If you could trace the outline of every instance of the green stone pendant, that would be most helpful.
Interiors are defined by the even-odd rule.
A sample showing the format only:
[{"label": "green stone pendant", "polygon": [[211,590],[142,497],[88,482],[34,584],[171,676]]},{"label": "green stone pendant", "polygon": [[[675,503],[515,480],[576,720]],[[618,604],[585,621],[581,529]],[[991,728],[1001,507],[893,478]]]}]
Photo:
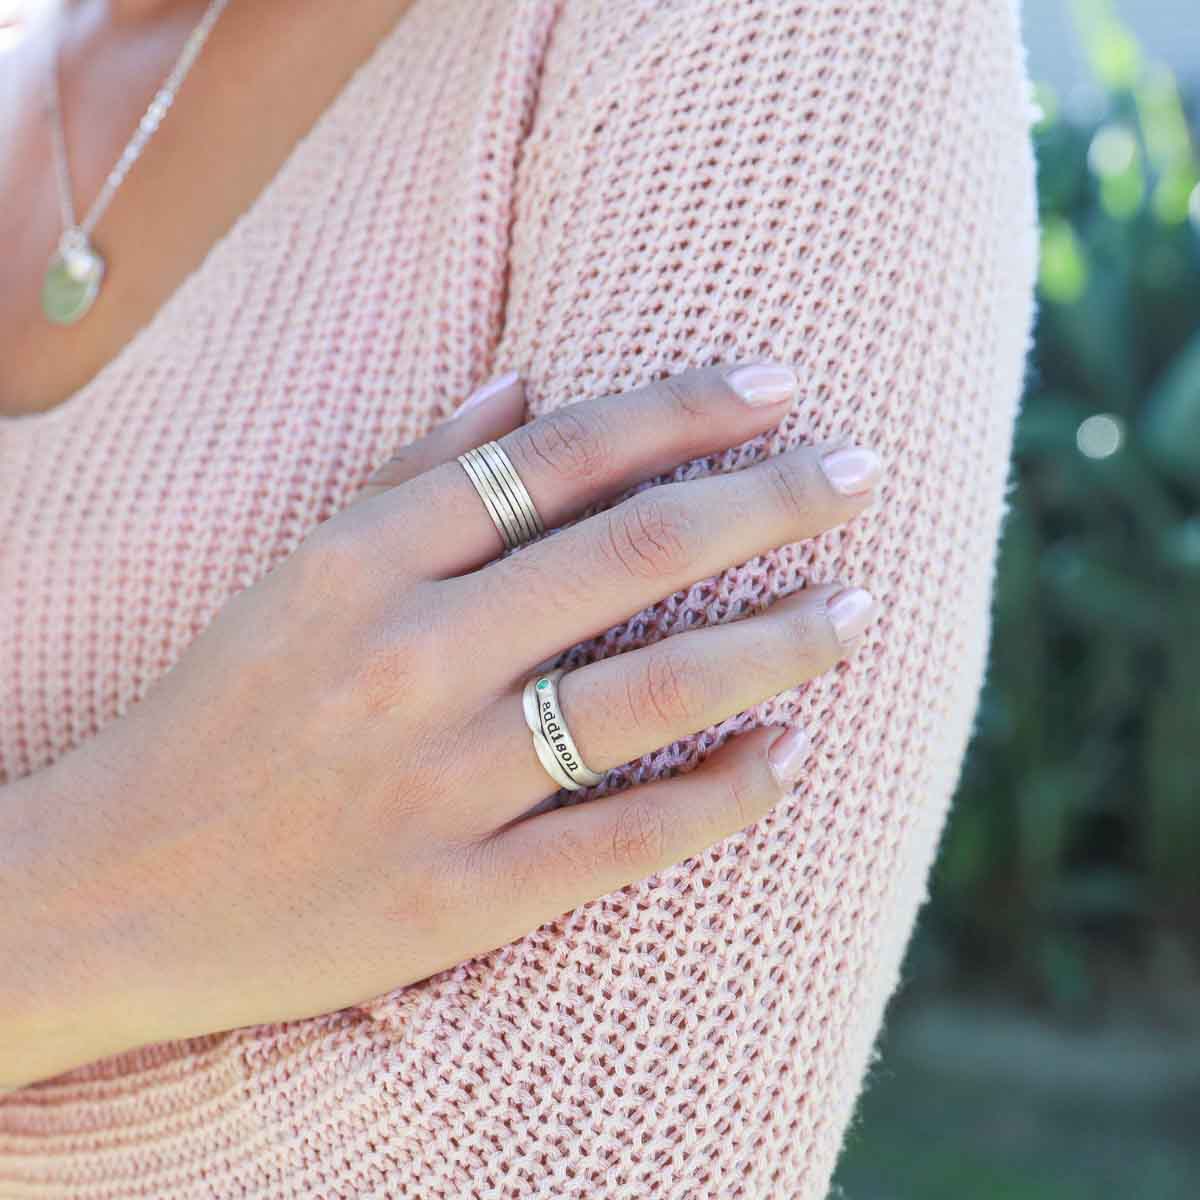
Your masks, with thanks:
[{"label": "green stone pendant", "polygon": [[42,309],[49,320],[60,325],[71,325],[81,319],[90,309],[98,293],[105,271],[104,260],[80,233],[73,238],[66,237],[51,261],[45,276],[41,295]]}]

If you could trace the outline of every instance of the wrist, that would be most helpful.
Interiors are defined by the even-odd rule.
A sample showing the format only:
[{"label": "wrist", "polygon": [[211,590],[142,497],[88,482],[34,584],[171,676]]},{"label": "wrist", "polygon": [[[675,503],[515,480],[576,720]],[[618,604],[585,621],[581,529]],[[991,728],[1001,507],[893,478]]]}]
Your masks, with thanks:
[{"label": "wrist", "polygon": [[129,1048],[145,1040],[134,1033],[137,1001],[122,981],[131,978],[132,950],[137,922],[132,888],[116,887],[118,874],[108,848],[119,840],[111,823],[112,808],[105,793],[107,773],[91,770],[91,757],[79,749],[46,769],[3,787],[0,811],[0,951],[0,1091],[20,1087]]}]

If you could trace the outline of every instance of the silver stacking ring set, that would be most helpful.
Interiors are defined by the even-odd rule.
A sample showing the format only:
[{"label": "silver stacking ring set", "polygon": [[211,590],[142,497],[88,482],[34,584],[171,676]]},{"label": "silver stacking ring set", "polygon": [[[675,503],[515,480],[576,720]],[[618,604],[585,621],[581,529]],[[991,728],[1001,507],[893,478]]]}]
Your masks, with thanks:
[{"label": "silver stacking ring set", "polygon": [[[506,549],[514,549],[544,533],[544,525],[527,490],[502,446],[497,441],[490,441],[457,457],[504,541]],[[557,787],[574,791],[600,783],[604,776],[585,765],[570,734],[559,703],[557,685],[565,671],[559,668],[530,677],[525,685],[522,697],[523,711],[537,757]]]}]

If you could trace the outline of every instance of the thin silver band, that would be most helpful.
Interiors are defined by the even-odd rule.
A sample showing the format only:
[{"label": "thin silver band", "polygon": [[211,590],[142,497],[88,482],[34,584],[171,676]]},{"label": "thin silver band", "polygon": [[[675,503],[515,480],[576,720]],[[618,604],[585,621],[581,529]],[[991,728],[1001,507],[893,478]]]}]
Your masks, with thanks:
[{"label": "thin silver band", "polygon": [[489,510],[502,536],[506,549],[511,549],[521,544],[525,539],[525,525],[519,521],[515,508],[492,469],[489,460],[476,448],[466,452],[460,458],[481,495],[490,498]]},{"label": "thin silver band", "polygon": [[488,460],[477,447],[464,454],[464,465],[469,464],[478,483],[484,487],[491,498],[495,513],[500,519],[500,530],[507,550],[519,545],[525,536],[525,531],[512,502],[500,483]]},{"label": "thin silver band", "polygon": [[531,540],[539,534],[537,517],[531,499],[508,459],[499,445],[493,441],[482,445],[478,450],[489,460],[494,474],[515,512],[523,532],[522,540]]},{"label": "thin silver band", "polygon": [[544,525],[528,492],[501,445],[493,441],[460,454],[458,458],[498,529],[508,550],[532,540],[544,531]]},{"label": "thin silver band", "polygon": [[491,458],[499,475],[508,486],[514,498],[518,509],[524,517],[531,532],[530,536],[535,537],[544,532],[544,525],[529,493],[502,444],[497,441],[491,441],[484,444],[480,449]]},{"label": "thin silver band", "polygon": [[511,548],[514,544],[510,524],[511,518],[506,509],[502,510],[498,503],[496,489],[489,476],[484,474],[469,452],[457,457],[476,490],[503,539],[506,548]]},{"label": "thin silver band", "polygon": [[488,477],[498,496],[500,503],[510,515],[510,525],[514,545],[523,543],[531,538],[531,529],[522,512],[520,504],[514,493],[512,486],[505,478],[493,457],[487,453],[487,446],[479,446],[473,453],[475,462]]},{"label": "thin silver band", "polygon": [[[539,738],[546,744],[563,774],[570,778],[573,790],[601,783],[605,776],[586,766],[569,731],[561,709],[557,692],[558,681],[567,672],[562,667],[533,676],[527,681],[522,694],[523,713],[537,748]],[[560,776],[552,771],[557,781]],[[539,758],[545,761],[539,749]]]}]

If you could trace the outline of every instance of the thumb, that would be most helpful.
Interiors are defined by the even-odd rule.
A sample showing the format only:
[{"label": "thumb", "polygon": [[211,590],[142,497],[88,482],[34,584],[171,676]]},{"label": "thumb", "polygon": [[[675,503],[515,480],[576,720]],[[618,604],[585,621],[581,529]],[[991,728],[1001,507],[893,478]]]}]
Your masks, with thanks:
[{"label": "thumb", "polygon": [[498,437],[523,423],[525,404],[524,379],[515,371],[511,371],[486,382],[473,392],[454,413],[424,436],[402,447],[373,473],[356,496],[355,501],[366,499],[396,486],[444,462],[450,461],[467,450]]}]

